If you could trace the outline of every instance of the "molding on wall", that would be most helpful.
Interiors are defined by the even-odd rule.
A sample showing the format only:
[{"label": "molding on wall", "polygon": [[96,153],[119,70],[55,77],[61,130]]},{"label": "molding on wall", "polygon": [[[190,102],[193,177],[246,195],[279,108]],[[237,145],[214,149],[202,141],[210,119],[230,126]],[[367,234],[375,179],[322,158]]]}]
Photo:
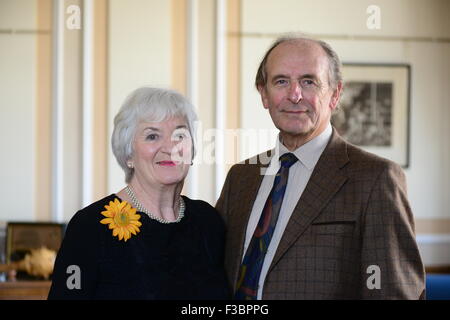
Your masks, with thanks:
[{"label": "molding on wall", "polygon": [[[199,36],[198,32],[199,22],[199,7],[198,0],[188,0],[187,9],[187,46],[187,78],[186,95],[195,108],[198,108],[198,103],[199,99],[198,94],[198,80],[199,76],[198,72],[199,68],[198,54],[198,40]],[[188,196],[195,199],[198,198],[199,192],[199,182],[198,178],[199,174],[199,168],[195,163],[191,167],[188,175],[186,179],[187,181],[187,188],[186,192]]]},{"label": "molding on wall", "polygon": [[[34,175],[33,180],[33,209],[35,219],[39,221],[47,221],[51,219],[52,196],[51,181],[52,169],[52,83],[52,66],[52,39],[51,30],[47,32],[36,32],[36,92],[35,90],[36,103],[33,108],[34,133],[33,152],[34,157],[33,166]],[[37,25],[38,29],[51,29],[52,18],[53,9],[51,0],[42,0],[37,7]]]},{"label": "molding on wall", "polygon": [[63,190],[64,183],[63,170],[64,159],[63,144],[64,132],[63,128],[64,82],[64,30],[65,26],[64,21],[64,3],[57,0],[53,0],[53,30],[55,30],[53,40],[53,86],[52,90],[53,96],[53,106],[52,146],[53,153],[52,166],[53,170],[52,175],[52,220],[61,223],[64,219],[63,209],[64,211]]},{"label": "molding on wall", "polygon": [[425,266],[446,266],[450,265],[450,233],[448,234],[422,234],[416,236],[416,240],[421,254],[422,260]]},{"label": "molding on wall", "polygon": [[93,44],[94,48],[93,83],[93,101],[94,105],[93,112],[94,127],[93,146],[93,192],[92,196],[94,200],[104,197],[107,193],[107,156],[110,143],[107,126],[108,118],[107,109],[108,99],[108,48],[108,15],[109,11],[108,4],[109,0],[94,0],[94,25]]},{"label": "molding on wall", "polygon": [[[36,35],[51,35],[52,31],[49,29],[41,29],[37,28],[39,29],[0,29],[0,34],[15,35],[31,35],[29,34]],[[48,4],[44,3],[45,0],[42,2],[43,4],[39,3],[38,10],[38,16],[45,11],[47,5]],[[37,20],[40,20],[39,16]]]},{"label": "molding on wall", "polygon": [[226,66],[227,42],[226,32],[227,28],[227,10],[225,0],[216,0],[216,45],[215,49],[216,53],[216,68],[216,78],[215,97],[216,101],[215,106],[215,122],[216,130],[220,133],[216,136],[215,145],[215,199],[219,199],[226,173],[225,158],[226,151],[225,144],[225,138],[223,133],[226,127],[226,119],[227,113],[226,109],[227,103],[227,96],[226,92],[227,80]]},{"label": "molding on wall", "polygon": [[172,0],[172,8],[171,12],[172,26],[172,65],[171,80],[173,88],[184,95],[186,95],[187,89],[187,45],[188,47],[187,38],[187,0]]},{"label": "molding on wall", "polygon": [[93,0],[83,0],[83,17],[82,21],[83,25],[82,50],[82,111],[82,206],[84,207],[93,202],[93,189],[94,175],[93,156],[94,150],[93,146],[94,128],[94,90],[93,86],[94,82],[94,72],[93,67],[94,63],[94,5]]},{"label": "molding on wall", "polygon": [[[240,33],[241,28],[242,10],[241,0],[227,0],[227,30],[229,30],[227,37],[227,56],[226,65],[227,67],[226,80],[227,78],[226,87],[227,110],[226,115],[226,129],[238,130],[241,126],[241,43],[241,39],[238,37],[229,37],[230,33]],[[226,163],[235,163],[234,159],[238,159],[239,149],[239,145],[234,139],[225,141],[227,153],[225,155]],[[226,165],[226,170],[228,171],[232,164]]]},{"label": "molding on wall", "polygon": [[[352,34],[323,34],[305,33],[305,36],[322,39],[341,40],[375,41],[417,42],[444,43],[450,43],[450,38],[444,37],[425,37],[391,36],[360,35]],[[246,32],[229,32],[229,36],[234,37],[262,38],[277,38],[284,33],[268,33]]]},{"label": "molding on wall", "polygon": [[433,219],[422,219],[416,218],[415,221],[415,231],[417,235],[422,234],[450,234],[450,218],[444,219],[445,218]]}]

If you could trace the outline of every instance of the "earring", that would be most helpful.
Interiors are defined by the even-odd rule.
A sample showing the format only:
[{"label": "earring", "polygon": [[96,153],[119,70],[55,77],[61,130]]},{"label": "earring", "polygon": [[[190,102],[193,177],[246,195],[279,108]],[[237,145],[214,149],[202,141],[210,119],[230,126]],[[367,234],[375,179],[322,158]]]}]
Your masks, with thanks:
[{"label": "earring", "polygon": [[134,168],[133,163],[131,162],[127,162],[127,166],[132,169]]}]

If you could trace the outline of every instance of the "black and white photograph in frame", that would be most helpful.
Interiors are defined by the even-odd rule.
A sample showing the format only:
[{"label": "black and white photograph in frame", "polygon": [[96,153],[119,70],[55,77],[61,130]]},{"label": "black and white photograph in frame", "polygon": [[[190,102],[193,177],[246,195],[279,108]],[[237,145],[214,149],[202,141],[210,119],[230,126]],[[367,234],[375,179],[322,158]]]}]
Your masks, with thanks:
[{"label": "black and white photograph in frame", "polygon": [[384,65],[378,64],[344,64],[342,70],[344,88],[339,105],[339,110],[332,116],[332,123],[341,136],[351,143],[378,155],[396,162],[406,169],[409,165],[409,98],[410,66],[401,64]]}]

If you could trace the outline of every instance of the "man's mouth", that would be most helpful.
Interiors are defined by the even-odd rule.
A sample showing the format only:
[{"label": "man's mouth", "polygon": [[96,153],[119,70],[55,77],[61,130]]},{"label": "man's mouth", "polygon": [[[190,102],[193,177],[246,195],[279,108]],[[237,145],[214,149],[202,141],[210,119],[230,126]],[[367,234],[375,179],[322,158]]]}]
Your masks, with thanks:
[{"label": "man's mouth", "polygon": [[304,107],[296,106],[291,106],[293,107],[289,107],[286,109],[281,109],[282,112],[292,114],[298,114],[307,113],[308,111],[308,109]]},{"label": "man's mouth", "polygon": [[293,114],[303,114],[309,112],[306,110],[283,110],[284,113]]}]

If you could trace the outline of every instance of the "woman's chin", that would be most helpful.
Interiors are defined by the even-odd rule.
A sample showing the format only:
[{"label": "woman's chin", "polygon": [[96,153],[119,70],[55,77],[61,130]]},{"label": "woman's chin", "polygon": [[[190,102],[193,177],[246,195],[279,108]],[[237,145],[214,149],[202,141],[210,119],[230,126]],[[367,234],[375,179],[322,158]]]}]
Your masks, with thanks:
[{"label": "woman's chin", "polygon": [[176,185],[182,183],[186,177],[186,174],[182,174],[178,173],[180,174],[174,174],[160,175],[157,180],[162,184],[165,185]]}]

